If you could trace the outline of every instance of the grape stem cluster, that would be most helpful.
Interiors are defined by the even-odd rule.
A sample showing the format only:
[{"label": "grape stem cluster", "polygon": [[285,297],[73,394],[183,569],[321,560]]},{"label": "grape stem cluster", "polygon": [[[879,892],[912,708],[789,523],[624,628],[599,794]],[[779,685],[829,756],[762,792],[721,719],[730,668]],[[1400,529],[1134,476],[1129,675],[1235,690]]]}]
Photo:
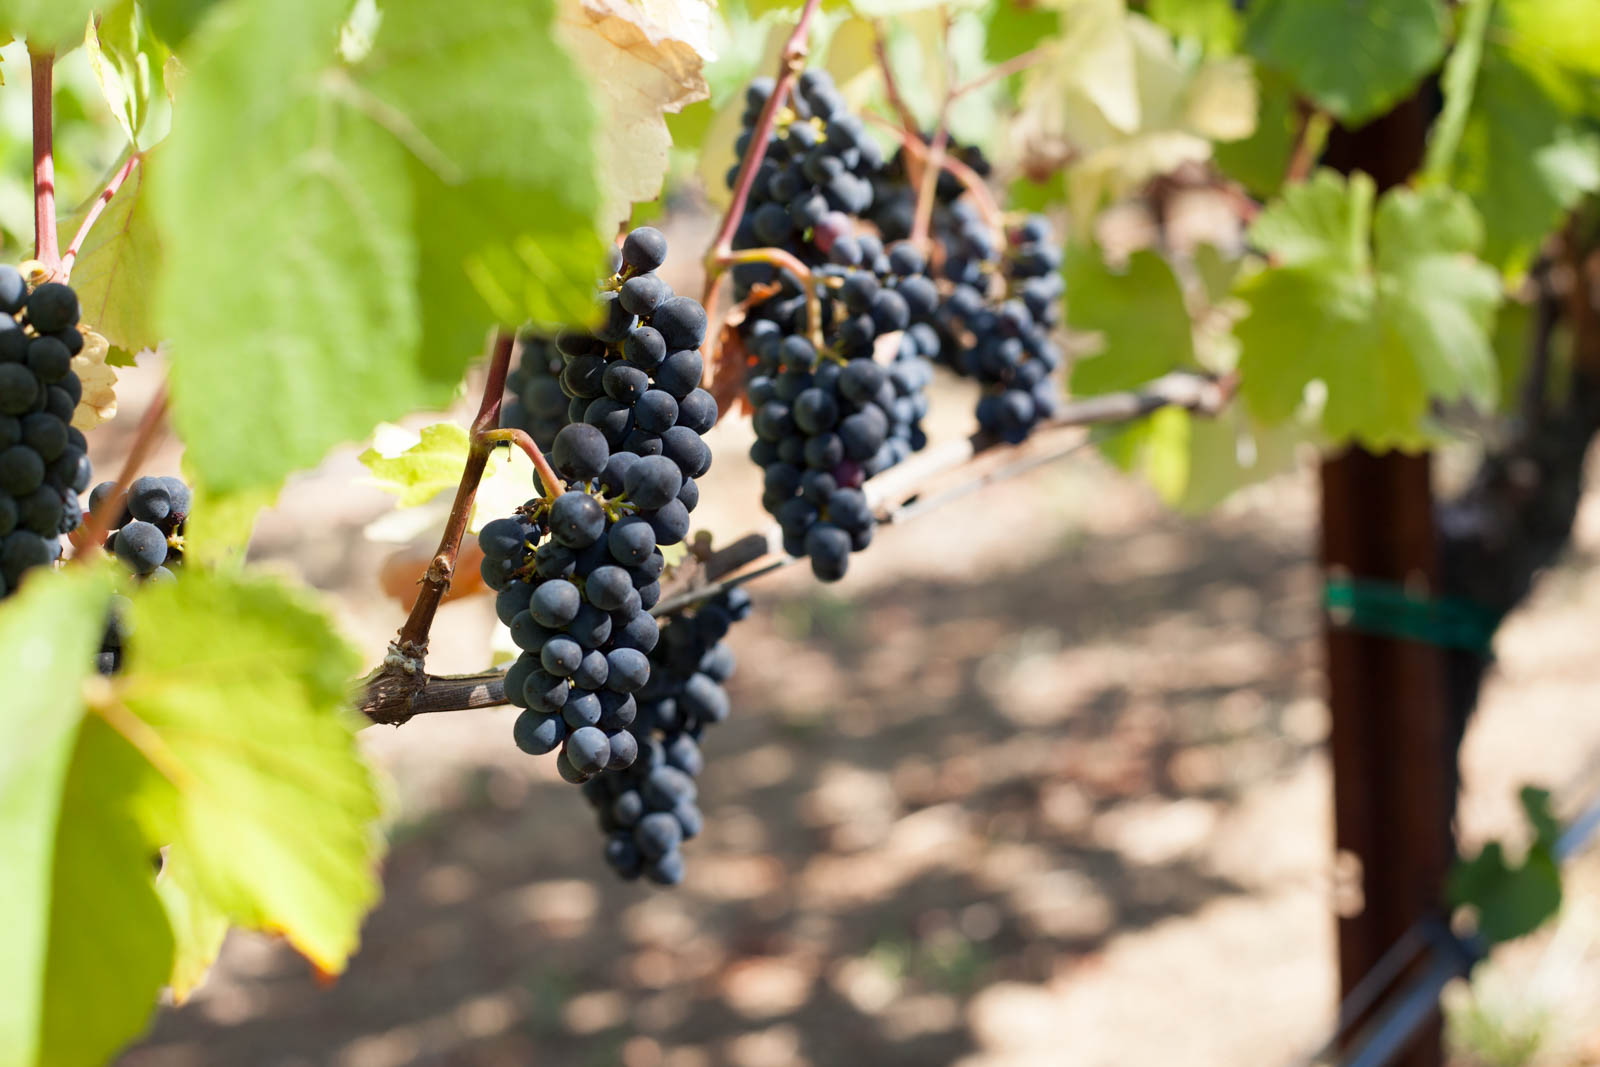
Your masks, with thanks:
[{"label": "grape stem cluster", "polygon": [[[952,441],[865,482],[879,522],[902,522],[973,491],[1020,474],[1079,450],[1093,439],[1083,428],[1134,421],[1162,408],[1176,407],[1207,417],[1224,412],[1235,392],[1236,380],[1178,373],[1157,379],[1141,389],[1086,398],[1063,405],[1054,419],[1022,445],[1012,446],[980,436]],[[360,701],[360,710],[371,722],[400,725],[417,715],[493,707],[506,704],[502,670],[455,676],[425,675],[419,668],[403,676],[388,664],[370,678]],[[780,535],[769,529],[746,535],[683,571],[688,579],[651,610],[657,616],[670,614],[795,562],[774,548]],[[950,480],[935,496],[926,495],[935,482]],[[463,531],[471,500],[470,491],[461,521]],[[498,398],[504,377],[488,395]],[[434,608],[443,589],[433,599]]]}]

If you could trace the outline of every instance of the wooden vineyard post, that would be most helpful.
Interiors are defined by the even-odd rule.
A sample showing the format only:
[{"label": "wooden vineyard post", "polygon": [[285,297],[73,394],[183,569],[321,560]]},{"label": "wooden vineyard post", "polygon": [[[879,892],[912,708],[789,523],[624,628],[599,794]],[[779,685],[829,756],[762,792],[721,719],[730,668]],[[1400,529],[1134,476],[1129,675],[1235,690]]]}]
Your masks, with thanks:
[{"label": "wooden vineyard post", "polygon": [[[1342,628],[1331,620],[1325,624],[1326,665],[1330,711],[1337,851],[1359,862],[1359,901],[1337,921],[1341,996],[1347,995],[1383,954],[1418,919],[1438,910],[1453,851],[1451,828],[1455,758],[1447,701],[1445,652],[1429,644]],[[1377,454],[1354,449],[1324,462],[1321,471],[1321,560],[1327,575],[1402,585],[1421,596],[1438,596],[1440,574],[1429,455]],[[1365,171],[1382,189],[1404,182],[1421,160],[1428,115],[1415,97],[1363,129],[1333,132],[1322,162],[1343,172]],[[1406,1067],[1437,1067],[1442,1061],[1442,1026],[1435,1018],[1398,1062]]]}]

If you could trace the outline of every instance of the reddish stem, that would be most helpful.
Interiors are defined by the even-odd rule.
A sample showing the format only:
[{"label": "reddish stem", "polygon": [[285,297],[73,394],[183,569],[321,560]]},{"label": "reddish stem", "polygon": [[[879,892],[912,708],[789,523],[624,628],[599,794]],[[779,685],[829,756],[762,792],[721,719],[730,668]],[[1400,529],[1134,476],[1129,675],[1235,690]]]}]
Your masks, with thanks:
[{"label": "reddish stem", "polygon": [[98,552],[114,517],[123,505],[123,498],[144,465],[149,453],[163,433],[168,407],[168,391],[164,382],[141,418],[115,484],[116,488],[103,498],[99,507],[91,511],[80,528],[70,537],[75,549],[74,559],[91,558]]},{"label": "reddish stem", "polygon": [[[720,260],[731,250],[733,234],[742,220],[757,171],[764,158],[779,110],[788,99],[790,89],[805,61],[810,22],[820,7],[821,0],[807,0],[781,55],[779,72],[772,91],[751,131],[749,143],[734,184],[732,199],[708,251],[705,264],[706,273],[701,302],[709,311],[716,306],[715,292],[726,264]],[[715,340],[720,333],[715,327],[716,320],[708,315],[708,322],[713,323],[703,347],[708,356],[714,357]]]},{"label": "reddish stem", "polygon": [[34,177],[35,229],[36,242],[35,256],[52,275],[59,265],[53,157],[53,53],[30,51]]},{"label": "reddish stem", "polygon": [[1284,184],[1292,184],[1302,182],[1308,177],[1315,163],[1318,145],[1320,141],[1318,111],[1311,105],[1302,101],[1299,105],[1300,115],[1292,152],[1286,169]]},{"label": "reddish stem", "polygon": [[394,647],[401,655],[419,660],[425,658],[431,625],[440,603],[451,582],[460,545],[467,528],[474,499],[493,445],[483,437],[497,427],[514,341],[512,331],[502,330],[496,333],[480,408],[472,424],[472,443],[438,549],[421,580],[421,588],[408,618],[399,631]]},{"label": "reddish stem", "polygon": [[924,166],[917,198],[913,229],[909,241],[924,248],[928,245],[934,204],[936,197],[938,176],[944,167],[949,136],[947,125],[942,118],[928,151],[928,156]]},{"label": "reddish stem", "polygon": [[756,173],[766,153],[768,140],[776,122],[777,113],[787,100],[791,86],[803,66],[807,53],[807,41],[810,22],[820,7],[821,0],[808,0],[783,50],[779,72],[772,91],[751,134],[751,139],[737,176],[732,199],[712,246],[712,253],[731,247],[732,236],[742,218]]},{"label": "reddish stem", "polygon": [[69,246],[61,258],[59,273],[63,282],[69,277],[73,264],[93,226],[140,161],[142,157],[136,152],[131,154],[111,178],[105,188],[90,206]]},{"label": "reddish stem", "polygon": [[891,106],[899,117],[903,133],[907,140],[914,140],[921,145],[921,132],[914,115],[903,97],[887,53],[886,41],[881,20],[875,20],[873,24],[874,36],[874,50],[882,76],[887,97]]},{"label": "reddish stem", "polygon": [[1025,52],[986,71],[967,82],[956,87],[951,92],[951,99],[958,98],[998,80],[1006,78],[1014,74],[1019,73],[1040,62],[1050,53],[1047,47],[1038,47]]},{"label": "reddish stem", "polygon": [[525,431],[515,428],[499,428],[479,434],[476,439],[489,444],[510,443],[524,452],[533,462],[541,482],[543,491],[542,496],[547,501],[552,501],[564,491],[562,481],[538,445]]},{"label": "reddish stem", "polygon": [[[1004,236],[1004,215],[993,193],[982,176],[961,160],[947,153],[941,161],[942,169],[956,177],[971,195],[982,217],[997,237]],[[902,142],[909,156],[915,157],[919,166],[930,149],[919,138],[902,135]],[[898,131],[894,124],[878,116],[868,113],[867,117],[881,126]]]}]

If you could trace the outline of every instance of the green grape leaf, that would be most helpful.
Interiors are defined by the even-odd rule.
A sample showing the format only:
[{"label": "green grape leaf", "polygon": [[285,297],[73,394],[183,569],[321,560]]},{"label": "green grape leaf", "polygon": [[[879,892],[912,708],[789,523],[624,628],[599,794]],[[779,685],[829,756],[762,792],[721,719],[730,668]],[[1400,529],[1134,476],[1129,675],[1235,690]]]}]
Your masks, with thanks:
[{"label": "green grape leaf", "polygon": [[985,56],[990,63],[999,64],[1034,48],[1061,33],[1061,12],[1052,6],[1019,3],[1015,0],[994,0],[986,14]]},{"label": "green grape leaf", "polygon": [[1437,187],[1418,191],[1400,187],[1390,191],[1380,200],[1372,228],[1379,282],[1379,310],[1387,329],[1418,364],[1423,383],[1433,397],[1448,400],[1464,399],[1491,411],[1498,399],[1498,376],[1489,332],[1503,291],[1497,273],[1472,257],[1482,243],[1482,222],[1468,199],[1452,190]]},{"label": "green grape leaf", "polygon": [[1531,786],[1524,786],[1519,792],[1519,801],[1531,827],[1535,832],[1536,846],[1554,850],[1562,833],[1562,827],[1551,811],[1551,795],[1548,790]]},{"label": "green grape leaf", "polygon": [[1521,55],[1530,69],[1555,68],[1574,73],[1593,76],[1600,75],[1600,23],[1593,0],[1498,0],[1496,7],[1503,24],[1495,36]]},{"label": "green grape leaf", "polygon": [[1272,71],[1258,68],[1256,73],[1260,103],[1257,126],[1251,135],[1243,139],[1214,144],[1213,154],[1216,164],[1230,177],[1238,181],[1254,196],[1266,198],[1276,194],[1281,187],[1294,149],[1300,120],[1296,107],[1297,91],[1288,79]]},{"label": "green grape leaf", "polygon": [[[102,637],[111,588],[106,574],[84,568],[70,574],[35,573],[18,594],[0,605],[0,669],[8,680],[6,698],[0,701],[0,846],[7,858],[7,876],[0,880],[0,903],[7,917],[6,951],[0,955],[0,1043],[8,1063],[45,1063],[70,1067],[99,1065],[142,1030],[169,971],[174,944],[154,888],[153,850],[130,815],[126,791],[142,774],[130,749],[98,717],[85,718],[84,688]],[[93,996],[93,1011],[83,1010],[88,995]]]},{"label": "green grape leaf", "polygon": [[1357,126],[1386,112],[1411,92],[1424,75],[1436,67],[1445,53],[1449,20],[1443,3],[1436,0],[1266,0],[1253,6],[1247,31],[1247,48],[1265,66],[1290,77],[1306,95],[1346,125]]},{"label": "green grape leaf", "polygon": [[357,749],[348,687],[360,661],[324,615],[295,592],[270,579],[189,570],[180,582],[142,588],[134,599],[124,672],[115,689],[118,707],[150,768],[138,806],[155,840],[172,845],[182,862],[184,888],[234,924],[281,933],[324,973],[338,973],[356,945],[361,918],[379,894],[374,868],[378,844],[372,825],[379,812],[374,782]]},{"label": "green grape leaf", "polygon": [[1177,37],[1197,41],[1208,53],[1229,54],[1237,51],[1243,34],[1243,21],[1232,0],[1150,0],[1147,13],[1152,20],[1166,28]]},{"label": "green grape leaf", "polygon": [[169,46],[176,48],[187,40],[212,8],[218,5],[219,0],[143,0],[155,31]]},{"label": "green grape leaf", "polygon": [[1536,69],[1526,66],[1516,55],[1494,45],[1494,29],[1490,31],[1491,45],[1478,74],[1450,177],[1453,186],[1470,196],[1485,221],[1484,258],[1509,274],[1519,275],[1526,269],[1545,236],[1584,195],[1600,191],[1600,138],[1580,120],[1572,103],[1551,91],[1552,68]]},{"label": "green grape leaf", "polygon": [[38,51],[64,50],[82,42],[85,26],[96,4],[93,0],[10,0],[0,14],[0,29],[28,41],[31,48]]},{"label": "green grape leaf", "polygon": [[454,489],[459,483],[470,449],[470,435],[466,429],[454,423],[438,423],[426,427],[415,437],[397,427],[380,427],[380,438],[392,437],[415,440],[401,451],[392,446],[368,448],[357,457],[372,473],[374,485],[397,496],[397,506],[412,507],[425,503],[441,492]]},{"label": "green grape leaf", "polygon": [[583,81],[552,37],[550,0],[523,6],[473,0],[454,6],[447,21],[421,0],[385,4],[372,44],[356,63],[342,62],[336,46],[344,12],[313,0],[238,0],[202,25],[190,42],[182,119],[152,170],[152,191],[164,249],[158,304],[160,322],[171,338],[173,417],[203,481],[222,492],[275,483],[288,472],[316,462],[335,444],[364,436],[379,420],[447,401],[494,322],[572,321],[590,314],[592,281],[604,247],[596,230],[592,112]]},{"label": "green grape leaf", "polygon": [[[112,198],[89,233],[72,267],[71,282],[79,297],[83,319],[116,348],[128,353],[156,348],[163,339],[153,317],[155,282],[162,266],[162,248],[146,191],[147,165],[138,164]],[[107,359],[111,366],[133,366],[131,354],[125,362]],[[81,216],[70,223],[74,229],[82,220]]]},{"label": "green grape leaf", "polygon": [[1411,447],[1422,443],[1430,395],[1445,400],[1465,398],[1485,406],[1493,405],[1498,385],[1489,332],[1501,289],[1496,274],[1472,257],[1482,238],[1477,215],[1463,196],[1444,188],[1390,190],[1372,211],[1374,185],[1362,174],[1346,180],[1322,170],[1305,183],[1290,188],[1260,215],[1250,232],[1253,243],[1274,257],[1273,265],[1240,281],[1237,290],[1249,312],[1235,329],[1240,345],[1241,393],[1253,415],[1273,426],[1298,411],[1315,381],[1325,390],[1321,424],[1334,441],[1353,439],[1373,448]]},{"label": "green grape leaf", "polygon": [[161,871],[156,883],[156,891],[165,909],[174,940],[174,955],[169,984],[175,1001],[180,1004],[202,984],[217,956],[229,927],[227,916],[197,888],[190,865],[183,851],[175,846],[169,846],[165,852]]},{"label": "green grape leaf", "polygon": [[185,557],[206,564],[242,562],[260,512],[274,505],[282,487],[280,483],[230,491],[212,490],[194,476],[186,452],[183,465],[186,480],[194,487],[194,501],[185,531]]},{"label": "green grape leaf", "polygon": [[1535,837],[1520,865],[1509,863],[1498,840],[1487,843],[1473,859],[1458,859],[1449,879],[1448,896],[1452,906],[1472,906],[1477,912],[1479,933],[1493,944],[1521,937],[1536,930],[1559,911],[1563,895],[1561,872],[1554,852],[1563,828],[1550,810],[1550,792],[1527,785],[1520,790],[1519,800]]},{"label": "green grape leaf", "polygon": [[134,149],[148,148],[163,138],[170,127],[171,103],[165,80],[171,54],[166,46],[153,36],[142,6],[135,0],[122,0],[102,13],[97,23],[90,21],[84,37],[89,63],[108,106]]},{"label": "green grape leaf", "polygon": [[1074,330],[1100,333],[1103,341],[1097,354],[1075,362],[1070,379],[1073,393],[1092,394],[1137,387],[1172,370],[1195,365],[1191,323],[1178,282],[1169,265],[1158,253],[1147,249],[1131,254],[1124,269],[1116,273],[1106,264],[1098,248],[1077,242],[1069,245],[1063,267],[1067,295],[1067,324]]},{"label": "green grape leaf", "polygon": [[136,353],[125,348],[109,345],[105,362],[108,367],[117,368],[133,367],[137,365]]},{"label": "green grape leaf", "polygon": [[1532,849],[1522,864],[1514,866],[1507,861],[1500,842],[1489,842],[1472,860],[1459,860],[1449,879],[1449,898],[1455,906],[1470,905],[1478,911],[1478,932],[1491,943],[1511,940],[1531,933],[1559,910],[1562,897],[1560,870],[1547,850]]}]

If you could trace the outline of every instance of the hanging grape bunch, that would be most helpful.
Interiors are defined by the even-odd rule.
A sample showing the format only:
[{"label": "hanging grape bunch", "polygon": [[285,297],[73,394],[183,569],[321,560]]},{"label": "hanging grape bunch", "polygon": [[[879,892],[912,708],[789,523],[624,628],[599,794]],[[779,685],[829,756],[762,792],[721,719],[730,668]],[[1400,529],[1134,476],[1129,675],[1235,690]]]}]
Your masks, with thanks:
[{"label": "hanging grape bunch", "polygon": [[1063,284],[1059,271],[1062,251],[1054,242],[1048,220],[1035,215],[1007,233],[1004,248],[998,248],[973,206],[963,201],[952,205],[953,230],[941,272],[951,286],[939,310],[946,365],[983,386],[977,412],[980,429],[1012,444],[1024,440],[1036,425],[1051,418],[1060,400],[1051,375],[1062,366],[1062,354],[1050,335],[1058,323]]},{"label": "hanging grape bunch", "polygon": [[[753,179],[747,209],[733,237],[733,248],[779,247],[791,252],[809,266],[829,261],[834,239],[850,232],[849,218],[862,216],[873,204],[873,176],[882,164],[881,150],[866,132],[862,120],[850,112],[826,71],[808,69],[800,75],[790,106],[781,111],[769,139],[766,154]],[[747,89],[739,154],[744,154],[760,114],[775,87],[770,79],[756,79]],[[732,271],[736,293],[742,298],[754,283],[779,280],[779,272],[769,265],[759,263],[736,266]],[[798,278],[783,274],[784,297],[801,296]],[[726,177],[731,189],[737,180],[737,166]],[[847,255],[847,248],[834,255]]]},{"label": "hanging grape bunch", "polygon": [[[786,553],[809,557],[816,576],[835,581],[846,573],[850,552],[865,550],[873,535],[874,519],[862,486],[865,480],[897,464],[927,443],[920,423],[928,409],[926,392],[941,339],[931,325],[939,298],[920,252],[904,241],[886,251],[873,235],[841,237],[834,247],[848,244],[863,267],[823,266],[813,271],[823,323],[821,350],[806,334],[804,301],[774,299],[756,305],[743,327],[744,343],[754,358],[747,384],[757,438],[749,455],[764,470],[763,506],[779,520]],[[888,338],[893,350],[886,364],[876,361],[880,338]]]},{"label": "hanging grape bunch", "polygon": [[91,479],[86,440],[71,422],[83,389],[70,361],[83,347],[77,296],[68,286],[48,281],[29,291],[21,273],[12,266],[0,266],[0,369],[0,598],[14,591],[27,571],[50,565],[62,556],[61,536],[77,528],[83,519],[79,496]]},{"label": "hanging grape bunch", "polygon": [[666,240],[648,226],[629,233],[600,294],[599,328],[591,333],[564,331],[556,340],[564,363],[558,378],[573,421],[554,436],[550,457],[560,485],[545,485],[548,495],[528,501],[515,515],[487,523],[480,534],[484,579],[497,593],[496,610],[522,652],[505,675],[506,699],[525,710],[513,728],[517,745],[533,755],[560,749],[556,764],[563,777],[575,782],[632,764],[639,748],[629,728],[638,713],[634,694],[649,681],[649,655],[660,635],[649,610],[658,601],[665,560],[660,548],[683,541],[698,497],[698,480],[711,466],[710,449],[701,438],[717,421],[717,403],[699,384],[707,316],[698,301],[676,294],[655,272],[666,258]]},{"label": "hanging grape bunch", "polygon": [[700,746],[704,730],[727,719],[731,706],[723,686],[732,675],[736,661],[732,648],[723,641],[733,623],[748,617],[751,607],[749,595],[736,587],[662,623],[657,647],[650,653],[650,680],[637,695],[638,714],[631,728],[640,754],[630,768],[602,773],[584,785],[584,795],[594,809],[600,829],[606,835],[605,858],[620,877],[631,880],[643,874],[659,884],[676,885],[683,879],[684,865],[680,845],[700,833],[703,823],[696,780],[705,766]]}]

